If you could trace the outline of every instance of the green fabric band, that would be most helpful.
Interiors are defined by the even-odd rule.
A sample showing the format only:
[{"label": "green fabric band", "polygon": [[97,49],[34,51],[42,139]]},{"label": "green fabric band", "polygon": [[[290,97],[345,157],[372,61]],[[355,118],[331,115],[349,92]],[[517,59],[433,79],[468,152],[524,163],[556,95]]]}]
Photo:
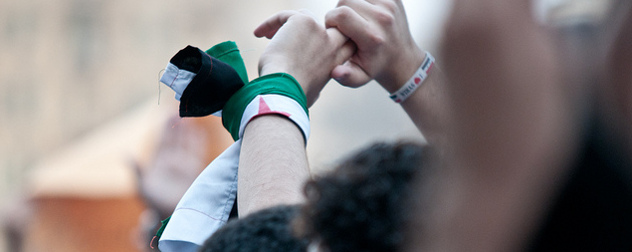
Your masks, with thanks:
[{"label": "green fabric band", "polygon": [[159,241],[167,225],[170,220],[171,216],[170,216],[166,219],[161,221],[161,225],[156,234],[152,239],[150,242],[150,247],[153,249],[157,248],[158,246]]},{"label": "green fabric band", "polygon": [[275,73],[265,76],[259,77],[237,91],[228,101],[224,107],[222,114],[222,122],[224,126],[230,133],[235,141],[239,139],[239,131],[242,117],[245,110],[248,105],[257,95],[276,94],[286,96],[298,102],[303,108],[309,117],[307,105],[306,97],[301,86],[291,75],[284,73]]},{"label": "green fabric band", "polygon": [[243,60],[240,54],[240,52],[235,42],[231,41],[227,41],[216,45],[206,51],[206,53],[215,58],[231,66],[238,74],[244,83],[248,83],[248,78],[246,68]]}]

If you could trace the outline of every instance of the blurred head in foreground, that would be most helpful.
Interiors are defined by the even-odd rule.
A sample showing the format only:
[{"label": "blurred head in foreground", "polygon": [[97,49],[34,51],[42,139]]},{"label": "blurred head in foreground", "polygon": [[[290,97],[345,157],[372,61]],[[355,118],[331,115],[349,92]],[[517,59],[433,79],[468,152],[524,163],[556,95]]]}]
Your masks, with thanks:
[{"label": "blurred head in foreground", "polygon": [[237,220],[230,221],[211,236],[204,244],[200,251],[203,252],[261,252],[268,251],[291,252],[302,252],[306,251],[308,243],[306,239],[297,238],[292,232],[291,227],[291,223],[298,214],[300,209],[299,205],[283,205],[270,208],[264,209]]},{"label": "blurred head in foreground", "polygon": [[342,163],[331,172],[306,183],[305,190],[307,201],[302,210],[301,218],[296,221],[295,228],[298,233],[308,238],[318,247],[319,251],[400,251],[403,242],[405,226],[409,218],[407,204],[415,176],[421,168],[422,157],[425,152],[422,146],[411,143],[397,143],[393,144],[379,143],[366,148]]}]

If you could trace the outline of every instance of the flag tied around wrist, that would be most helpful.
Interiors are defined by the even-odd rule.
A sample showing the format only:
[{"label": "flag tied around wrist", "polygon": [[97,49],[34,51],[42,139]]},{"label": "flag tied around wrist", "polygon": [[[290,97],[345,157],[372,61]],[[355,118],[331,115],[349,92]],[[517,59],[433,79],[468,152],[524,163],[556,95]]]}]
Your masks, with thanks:
[{"label": "flag tied around wrist", "polygon": [[202,51],[190,45],[180,51],[170,60],[160,81],[175,91],[176,99],[180,101],[179,112],[181,117],[196,117],[214,114],[222,117],[223,124],[236,141],[204,169],[192,184],[181,199],[169,220],[164,222],[157,236],[159,249],[164,252],[177,251],[197,251],[207,238],[227,222],[236,199],[237,191],[237,174],[241,144],[241,137],[248,122],[258,116],[273,114],[285,116],[300,128],[306,143],[309,136],[310,127],[305,95],[299,83],[289,74],[280,73],[263,76],[249,83],[243,60],[235,43],[230,40],[219,44],[206,51]]}]

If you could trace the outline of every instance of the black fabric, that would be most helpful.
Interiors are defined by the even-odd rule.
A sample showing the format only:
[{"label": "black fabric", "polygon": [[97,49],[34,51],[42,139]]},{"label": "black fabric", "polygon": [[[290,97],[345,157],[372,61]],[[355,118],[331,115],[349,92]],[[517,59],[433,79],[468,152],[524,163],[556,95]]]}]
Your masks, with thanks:
[{"label": "black fabric", "polygon": [[181,117],[200,117],[212,114],[222,109],[230,97],[241,88],[244,84],[238,73],[229,65],[219,60],[212,57],[205,52],[192,46],[188,46],[179,52],[169,61],[180,69],[188,70],[197,74],[183,92],[180,101],[179,113]]},{"label": "black fabric", "polygon": [[583,148],[579,153],[568,181],[550,210],[541,228],[530,246],[530,251],[632,251],[632,180],[630,159],[615,136],[609,136],[607,131],[601,125],[596,124],[589,130]]},{"label": "black fabric", "polygon": [[238,211],[237,198],[236,198],[233,204],[233,206],[229,215],[229,220],[231,219],[238,218]]}]

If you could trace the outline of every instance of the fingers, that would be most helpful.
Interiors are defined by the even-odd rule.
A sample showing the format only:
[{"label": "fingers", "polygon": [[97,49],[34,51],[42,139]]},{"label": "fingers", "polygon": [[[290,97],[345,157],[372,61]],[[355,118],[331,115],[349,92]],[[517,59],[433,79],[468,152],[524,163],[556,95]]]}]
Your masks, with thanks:
[{"label": "fingers", "polygon": [[[340,83],[344,85],[356,87],[368,82],[363,75],[367,75],[356,65],[349,62],[350,58],[354,55],[357,49],[355,43],[342,34],[337,28],[328,28],[326,31],[333,45],[340,48],[335,55],[335,63],[336,67],[332,70],[331,77],[337,77]],[[342,64],[346,62],[347,66]]]},{"label": "fingers", "polygon": [[254,34],[257,37],[265,37],[271,39],[276,33],[287,21],[290,17],[298,13],[297,11],[291,11],[287,10],[285,11],[281,11],[269,18],[264,21],[255,29]]},{"label": "fingers", "polygon": [[346,6],[358,11],[362,14],[369,13],[366,11],[374,11],[376,6],[383,7],[393,13],[397,12],[397,8],[403,8],[402,0],[340,0],[337,7]]},{"label": "fingers", "polygon": [[334,68],[331,74],[331,77],[344,86],[351,87],[359,87],[367,83],[372,79],[360,66],[356,64],[352,61],[347,61],[347,62]]},{"label": "fingers", "polygon": [[374,2],[377,0],[339,0],[337,7],[347,6],[360,12],[367,12],[372,10],[373,8]]},{"label": "fingers", "polygon": [[[346,33],[336,28],[325,29],[326,35],[326,44],[321,43],[317,45],[325,48],[318,49],[323,53],[327,51],[332,52],[331,49],[336,51],[329,60],[322,61],[321,63],[330,64],[330,68],[324,72],[326,74],[337,79],[342,84],[347,86],[356,87],[365,84],[371,79],[359,65],[350,59],[357,52],[356,43],[348,38],[349,33],[362,41],[368,40],[361,34],[368,34],[368,22],[353,10],[345,6],[329,14],[334,17],[330,22],[331,26],[339,26],[349,30]],[[309,26],[313,25],[317,25],[314,18],[310,14],[303,11],[281,11],[261,23],[254,31],[255,36],[260,37],[265,37],[270,39],[275,36],[290,35],[289,31],[301,31],[304,33],[310,30],[314,30],[310,33],[313,41],[316,37],[316,33],[318,29],[310,29]],[[375,6],[367,2],[355,0],[348,0],[349,4],[361,6],[369,10]],[[284,51],[290,50],[286,45]],[[314,20],[307,22],[308,17]],[[293,39],[297,34],[289,36]],[[305,47],[303,51],[309,49]]]},{"label": "fingers", "polygon": [[384,8],[392,13],[396,13],[400,11],[399,10],[403,9],[403,5],[401,0],[372,0],[371,3],[377,6],[379,6],[384,7]]},{"label": "fingers", "polygon": [[358,44],[362,44],[366,41],[371,41],[372,39],[370,35],[372,33],[367,29],[370,29],[370,23],[359,14],[355,11],[349,7],[343,6],[344,7],[339,7],[327,13],[325,20],[326,20],[326,27],[334,27],[347,36],[352,40]]},{"label": "fingers", "polygon": [[[379,38],[371,28],[371,23],[360,14],[363,13],[374,13],[378,12],[375,5],[376,0],[369,1],[359,0],[341,0],[337,8],[327,13],[326,18],[326,27],[335,27],[352,41],[359,47],[367,48],[368,45],[378,42]],[[349,87],[359,87],[373,79],[360,65],[352,60],[346,60],[344,64],[339,65],[332,70],[330,76],[342,85]],[[355,45],[351,47],[344,48],[343,51],[353,49],[354,55],[356,51]]]},{"label": "fingers", "polygon": [[336,66],[344,63],[350,60],[350,59],[355,53],[357,49],[355,43],[354,44],[352,40],[347,40],[341,47],[337,54],[336,53],[336,58],[335,62]]},{"label": "fingers", "polygon": [[297,11],[289,10],[281,11],[270,17],[263,22],[255,29],[254,34],[257,37],[265,37],[271,39],[286,22],[293,16],[299,14],[307,16],[314,19],[313,14],[307,10],[302,9]]},{"label": "fingers", "polygon": [[341,47],[350,39],[338,30],[339,29],[333,28],[327,28],[326,31],[327,35],[333,46],[340,47]]}]

